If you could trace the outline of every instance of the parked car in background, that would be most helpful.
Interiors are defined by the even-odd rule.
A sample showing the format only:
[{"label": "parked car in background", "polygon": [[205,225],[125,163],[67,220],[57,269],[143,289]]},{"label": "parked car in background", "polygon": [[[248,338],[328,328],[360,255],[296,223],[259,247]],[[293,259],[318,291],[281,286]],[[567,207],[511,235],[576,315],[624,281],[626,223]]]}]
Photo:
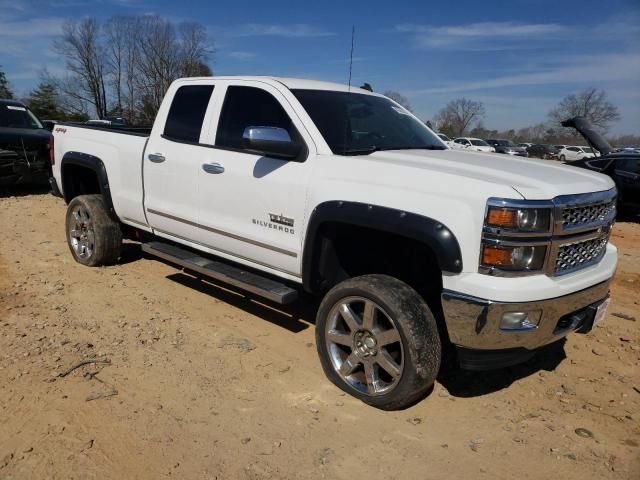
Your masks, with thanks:
[{"label": "parked car in background", "polygon": [[0,100],[0,186],[21,183],[26,183],[39,179],[47,179],[50,175],[50,148],[52,144],[52,136],[50,131],[46,129],[40,120],[22,103],[12,100]]},{"label": "parked car in background", "polygon": [[470,137],[459,137],[454,140],[453,145],[454,148],[463,149],[474,151],[487,152],[495,152],[495,149],[482,139]]},{"label": "parked car in background", "polygon": [[559,150],[555,146],[547,144],[534,144],[527,148],[527,151],[530,157],[534,157],[544,159],[558,159]]},{"label": "parked car in background", "polygon": [[567,161],[579,160],[585,158],[591,158],[595,157],[595,153],[591,147],[579,146],[566,146],[560,150],[558,156],[561,161]]},{"label": "parked car in background", "polygon": [[442,133],[436,133],[437,136],[451,148],[453,148],[453,141],[446,135]]},{"label": "parked car in background", "polygon": [[533,145],[533,143],[531,143],[523,142],[525,143],[521,143],[517,144],[517,146],[522,147],[526,148],[525,149]]},{"label": "parked car in background", "polygon": [[562,122],[562,126],[575,128],[596,151],[600,152],[601,156],[594,158],[585,158],[577,161],[567,162],[567,165],[584,168],[602,173],[612,178],[616,185],[618,191],[617,204],[619,211],[640,211],[640,153],[630,150],[617,151],[596,131],[588,120],[583,117],[575,117]]},{"label": "parked car in background", "polygon": [[570,146],[570,145],[561,144],[559,145],[553,145],[559,150],[561,150]]},{"label": "parked car in background", "polygon": [[504,154],[521,156],[528,157],[528,154],[526,148],[515,145],[512,141],[508,140],[500,139],[488,139],[485,141],[495,149],[496,153],[500,153]]}]

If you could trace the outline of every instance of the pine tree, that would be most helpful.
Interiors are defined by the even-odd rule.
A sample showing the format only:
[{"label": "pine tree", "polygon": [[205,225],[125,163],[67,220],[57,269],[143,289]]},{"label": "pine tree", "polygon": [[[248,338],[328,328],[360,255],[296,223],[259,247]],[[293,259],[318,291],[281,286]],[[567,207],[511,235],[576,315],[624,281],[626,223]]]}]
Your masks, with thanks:
[{"label": "pine tree", "polygon": [[4,72],[0,68],[0,99],[13,99],[14,97],[13,92],[10,90],[9,85]]},{"label": "pine tree", "polygon": [[64,114],[59,107],[55,83],[44,78],[30,94],[27,100],[28,107],[40,118],[45,119],[52,119],[61,120]]}]

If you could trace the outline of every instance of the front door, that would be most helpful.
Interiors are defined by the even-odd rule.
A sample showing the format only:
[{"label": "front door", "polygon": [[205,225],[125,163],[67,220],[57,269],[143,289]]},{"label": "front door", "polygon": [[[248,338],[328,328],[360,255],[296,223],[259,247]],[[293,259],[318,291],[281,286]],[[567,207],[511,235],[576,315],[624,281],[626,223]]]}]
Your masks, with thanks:
[{"label": "front door", "polygon": [[[212,123],[210,134],[214,147],[209,149],[199,172],[200,241],[221,253],[241,262],[296,277],[300,277],[301,261],[302,227],[305,223],[307,191],[315,146],[284,94],[266,83],[254,81],[217,87],[216,98],[220,112],[218,121]],[[287,130],[292,139],[304,144],[303,154],[295,160],[285,160],[256,154],[243,148],[242,136],[245,129],[251,126],[279,127]]]}]

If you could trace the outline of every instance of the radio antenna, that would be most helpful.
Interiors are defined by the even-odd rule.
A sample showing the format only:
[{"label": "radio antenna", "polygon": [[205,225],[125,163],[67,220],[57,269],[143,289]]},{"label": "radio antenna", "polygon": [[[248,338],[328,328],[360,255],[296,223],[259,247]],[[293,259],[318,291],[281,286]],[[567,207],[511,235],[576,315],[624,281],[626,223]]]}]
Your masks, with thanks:
[{"label": "radio antenna", "polygon": [[348,87],[349,93],[350,91],[352,75],[352,65],[353,59],[354,43],[355,31],[355,27],[356,26],[352,25],[351,47],[350,55],[349,74]]}]

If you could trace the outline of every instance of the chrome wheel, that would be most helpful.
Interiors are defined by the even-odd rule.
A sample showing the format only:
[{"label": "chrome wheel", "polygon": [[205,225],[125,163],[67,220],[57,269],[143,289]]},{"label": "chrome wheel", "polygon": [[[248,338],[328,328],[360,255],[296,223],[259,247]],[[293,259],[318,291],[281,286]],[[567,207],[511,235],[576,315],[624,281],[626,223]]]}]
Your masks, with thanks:
[{"label": "chrome wheel", "polygon": [[95,245],[95,234],[93,224],[88,212],[78,205],[72,212],[73,221],[69,224],[69,238],[70,244],[77,256],[82,259],[90,258],[93,253]]},{"label": "chrome wheel", "polygon": [[401,336],[392,319],[379,305],[367,298],[352,296],[343,299],[331,308],[325,330],[326,345],[332,365],[343,381],[362,393],[374,396],[388,393],[397,385],[402,375],[404,363]]}]

